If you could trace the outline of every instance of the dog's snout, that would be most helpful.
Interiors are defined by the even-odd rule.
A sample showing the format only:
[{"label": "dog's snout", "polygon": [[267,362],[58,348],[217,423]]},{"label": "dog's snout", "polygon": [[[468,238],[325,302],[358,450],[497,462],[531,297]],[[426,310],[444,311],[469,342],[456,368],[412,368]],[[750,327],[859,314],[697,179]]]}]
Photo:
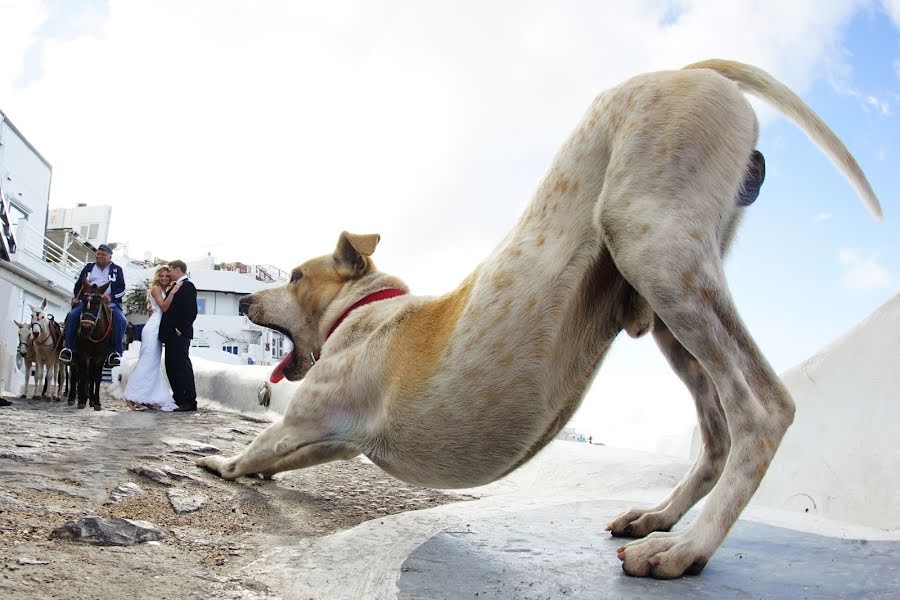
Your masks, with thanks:
[{"label": "dog's snout", "polygon": [[239,306],[241,314],[246,315],[249,308],[252,303],[251,295],[244,295],[239,300]]}]

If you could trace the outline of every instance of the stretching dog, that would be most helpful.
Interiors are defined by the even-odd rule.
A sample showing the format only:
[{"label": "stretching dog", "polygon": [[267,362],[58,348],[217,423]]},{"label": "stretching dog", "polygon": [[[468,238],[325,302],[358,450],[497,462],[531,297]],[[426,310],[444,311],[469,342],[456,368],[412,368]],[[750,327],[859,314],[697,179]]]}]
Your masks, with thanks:
[{"label": "stretching dog", "polygon": [[[196,463],[230,480],[254,472],[264,476],[364,454],[387,472],[404,481],[437,488],[478,486],[499,479],[531,459],[570,420],[613,340],[623,329],[636,338],[651,329],[658,345],[695,399],[704,446],[697,462],[667,498],[654,508],[628,510],[607,524],[614,536],[644,537],[617,550],[625,571],[631,575],[670,578],[701,571],[756,490],[794,416],[794,403],[740,320],[724,279],[722,260],[745,206],[745,180],[756,187],[758,122],[742,91],[762,97],[796,122],[849,179],[870,211],[880,219],[880,205],[859,167],[840,140],[793,92],[756,67],[711,59],[679,70],[640,75],[600,95],[562,148],[520,221],[492,254],[455,291],[437,298],[411,296],[401,281],[376,270],[371,259],[380,236],[341,234],[334,254],[312,259],[293,270],[289,285],[256,293],[241,302],[251,321],[281,331],[292,339],[295,348],[273,373],[273,378],[305,379],[280,421],[264,431],[238,457],[205,456]],[[697,519],[678,532],[667,531],[708,492],[710,496]]]}]

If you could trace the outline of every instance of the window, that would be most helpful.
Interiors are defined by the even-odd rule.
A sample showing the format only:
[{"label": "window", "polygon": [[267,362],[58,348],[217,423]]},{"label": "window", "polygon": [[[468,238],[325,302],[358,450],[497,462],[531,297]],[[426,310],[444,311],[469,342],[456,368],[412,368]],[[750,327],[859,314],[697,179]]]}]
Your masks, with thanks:
[{"label": "window", "polygon": [[272,358],[280,359],[284,357],[284,346],[283,342],[284,340],[283,335],[277,333],[273,333],[272,342]]},{"label": "window", "polygon": [[206,299],[201,298],[197,298],[197,308],[198,314],[206,314]]},{"label": "window", "polygon": [[96,239],[99,234],[99,223],[91,223],[89,224],[84,224],[80,226],[79,231],[80,235],[90,240]]},{"label": "window", "polygon": [[28,216],[30,211],[27,211],[18,205],[9,198],[9,210],[10,225],[14,226],[17,225],[20,220],[28,220]]},{"label": "window", "polygon": [[236,355],[239,355],[238,346],[232,345],[222,346],[223,351]]}]

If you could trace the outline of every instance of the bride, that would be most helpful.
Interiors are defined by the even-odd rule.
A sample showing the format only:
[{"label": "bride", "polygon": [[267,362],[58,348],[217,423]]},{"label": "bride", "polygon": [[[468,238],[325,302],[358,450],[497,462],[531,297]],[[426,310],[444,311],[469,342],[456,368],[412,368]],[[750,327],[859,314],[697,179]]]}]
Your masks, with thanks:
[{"label": "bride", "polygon": [[148,304],[151,311],[151,316],[141,332],[141,344],[138,361],[128,380],[123,396],[128,407],[134,410],[144,407],[166,411],[172,411],[177,407],[171,394],[161,371],[161,344],[158,337],[159,327],[163,312],[167,311],[175,295],[181,286],[180,282],[165,293],[171,281],[167,265],[162,265],[156,269],[148,294]]}]

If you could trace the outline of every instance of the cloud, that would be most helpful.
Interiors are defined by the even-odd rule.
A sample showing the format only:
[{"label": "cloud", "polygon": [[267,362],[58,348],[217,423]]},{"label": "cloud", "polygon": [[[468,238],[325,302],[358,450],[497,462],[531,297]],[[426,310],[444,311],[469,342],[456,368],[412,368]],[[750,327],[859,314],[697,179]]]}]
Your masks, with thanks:
[{"label": "cloud", "polygon": [[841,279],[841,285],[848,290],[860,292],[886,288],[891,284],[893,279],[888,269],[878,262],[876,253],[864,257],[858,250],[850,248],[844,248],[839,251],[839,262],[844,268],[844,273]]},{"label": "cloud", "polygon": [[[292,266],[309,256],[330,252],[341,229],[383,234],[377,257],[383,269],[406,275],[414,289],[428,293],[445,292],[494,247],[514,223],[557,150],[597,92],[641,71],[671,68],[715,55],[756,63],[801,93],[809,86],[824,57],[834,52],[843,26],[860,4],[856,1],[737,2],[645,0],[633,3],[562,2],[549,6],[508,1],[484,4],[338,1],[328,3],[235,1],[226,5],[214,0],[178,1],[110,0],[108,11],[92,12],[90,25],[43,39],[40,76],[13,90],[17,69],[0,69],[0,90],[10,87],[3,108],[54,166],[52,206],[71,206],[78,202],[113,205],[112,236],[140,256],[146,248],[166,256],[199,257],[212,248],[220,258]],[[15,43],[5,42],[17,66],[35,40],[24,34]],[[39,9],[13,31],[31,31],[42,22],[41,4],[12,2]],[[463,266],[448,266],[448,249],[457,249]]]},{"label": "cloud", "polygon": [[[883,117],[889,117],[892,113],[890,101],[871,94],[865,93],[853,85],[853,68],[840,54],[825,60],[827,78],[833,89],[839,94],[849,96],[857,100],[863,110],[868,113],[873,110]],[[895,94],[888,92],[896,101]]]},{"label": "cloud", "polygon": [[886,100],[881,99],[874,96],[869,96],[865,99],[867,103],[883,116],[891,116],[891,110],[889,102]]},{"label": "cloud", "polygon": [[882,0],[882,4],[885,10],[890,17],[897,28],[900,28],[900,0]]},{"label": "cloud", "polygon": [[0,99],[8,98],[16,80],[21,74],[23,70],[23,60],[28,50],[34,42],[38,28],[46,19],[46,12],[40,0],[0,0],[0,13],[2,21],[2,33],[0,33]]},{"label": "cloud", "polygon": [[814,220],[815,223],[819,223],[827,221],[831,219],[833,215],[829,213],[822,212],[815,215]]}]

